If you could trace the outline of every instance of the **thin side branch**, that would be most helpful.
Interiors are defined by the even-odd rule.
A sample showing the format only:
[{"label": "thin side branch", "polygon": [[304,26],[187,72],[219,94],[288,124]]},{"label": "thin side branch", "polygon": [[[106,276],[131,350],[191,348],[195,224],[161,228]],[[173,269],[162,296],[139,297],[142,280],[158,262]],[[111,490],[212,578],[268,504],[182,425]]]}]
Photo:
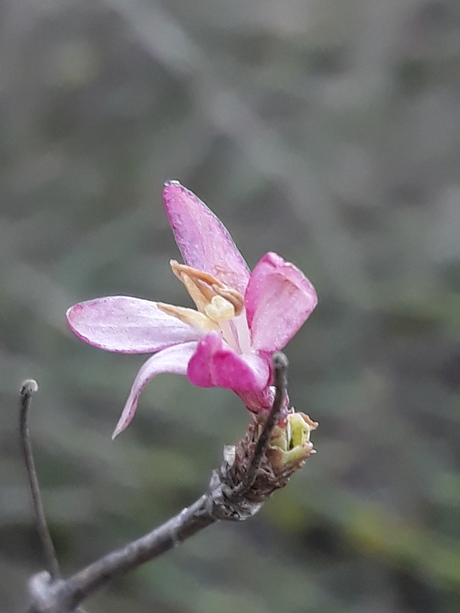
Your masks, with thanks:
[{"label": "thin side branch", "polygon": [[73,611],[81,602],[110,581],[165,553],[206,527],[217,521],[207,510],[209,494],[206,494],[172,518],[146,535],[108,554],[67,579],[54,582],[50,582],[50,578],[44,574],[34,576],[35,585],[31,586],[35,592],[41,595],[42,604],[37,607],[35,602],[27,613],[67,613]]},{"label": "thin side branch", "polygon": [[235,494],[239,495],[243,494],[249,490],[253,484],[262,460],[266,452],[274,429],[278,421],[285,402],[287,391],[287,378],[288,360],[285,354],[281,352],[277,352],[273,356],[275,395],[274,402],[259,438],[248,470],[245,477],[238,488],[235,488]]},{"label": "thin side branch", "polygon": [[33,506],[33,510],[35,522],[45,559],[46,565],[52,579],[58,579],[60,575],[59,567],[51,537],[46,520],[33,454],[29,432],[28,419],[29,411],[31,404],[32,395],[38,391],[38,385],[36,381],[31,379],[25,381],[22,385],[19,393],[20,399],[20,439],[22,451],[26,467]]}]

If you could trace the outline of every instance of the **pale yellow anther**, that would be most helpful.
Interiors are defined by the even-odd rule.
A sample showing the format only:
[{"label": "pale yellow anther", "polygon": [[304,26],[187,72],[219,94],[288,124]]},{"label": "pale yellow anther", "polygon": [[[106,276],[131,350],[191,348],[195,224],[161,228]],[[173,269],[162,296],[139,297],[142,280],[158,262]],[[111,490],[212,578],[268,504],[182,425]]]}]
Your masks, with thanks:
[{"label": "pale yellow anther", "polygon": [[244,299],[241,293],[234,289],[228,288],[222,284],[216,285],[213,285],[213,290],[221,297],[225,299],[233,305],[234,311],[234,316],[240,315],[244,307]]},{"label": "pale yellow anther", "polygon": [[227,320],[233,318],[235,315],[235,309],[232,303],[227,300],[221,296],[218,295],[213,297],[210,303],[205,308],[205,314],[213,321],[217,323],[223,320]]}]

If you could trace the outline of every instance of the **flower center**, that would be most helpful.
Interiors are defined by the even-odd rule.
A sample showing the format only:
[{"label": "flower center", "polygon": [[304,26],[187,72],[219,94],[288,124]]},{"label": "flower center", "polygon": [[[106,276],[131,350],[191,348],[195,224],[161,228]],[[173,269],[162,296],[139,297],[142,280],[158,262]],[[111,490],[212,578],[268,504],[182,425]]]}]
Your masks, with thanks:
[{"label": "flower center", "polygon": [[197,311],[188,308],[158,303],[158,307],[165,312],[178,318],[185,323],[203,329],[204,331],[219,330],[229,346],[239,353],[248,353],[250,349],[249,332],[244,311],[244,299],[240,292],[225,285],[210,274],[179,263],[173,259],[170,263],[175,275],[181,280],[197,307]]},{"label": "flower center", "polygon": [[217,295],[212,297],[211,302],[204,307],[204,312],[210,319],[216,323],[218,323],[222,320],[227,320],[233,318],[235,315],[235,308],[233,304],[228,300],[222,296]]}]

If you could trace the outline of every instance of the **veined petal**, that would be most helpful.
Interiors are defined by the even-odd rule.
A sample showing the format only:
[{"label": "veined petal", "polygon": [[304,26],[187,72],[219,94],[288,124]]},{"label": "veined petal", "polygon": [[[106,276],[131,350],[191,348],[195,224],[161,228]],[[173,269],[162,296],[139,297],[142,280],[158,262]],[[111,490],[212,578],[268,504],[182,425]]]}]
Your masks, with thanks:
[{"label": "veined petal", "polygon": [[256,266],[251,276],[245,295],[245,303],[248,325],[251,331],[252,344],[255,349],[261,351],[273,352],[282,349],[295,334],[309,316],[317,304],[317,295],[312,285],[299,269],[292,264],[286,262],[278,255],[274,253],[266,253]]},{"label": "veined petal", "polygon": [[220,221],[197,196],[176,181],[170,181],[165,184],[163,196],[166,212],[178,246],[187,265],[211,274],[224,284],[243,293],[249,280],[250,273],[247,265],[228,232]]},{"label": "veined petal", "polygon": [[150,301],[124,296],[115,296],[96,299],[74,305],[67,312],[67,321],[72,331],[82,340],[93,346],[110,351],[124,353],[151,353],[167,347],[188,341],[197,340],[203,336],[202,332],[158,308],[157,304]]},{"label": "veined petal", "polygon": [[196,348],[196,342],[189,342],[164,349],[155,354],[145,362],[139,371],[134,381],[130,394],[123,410],[122,414],[112,435],[112,439],[119,435],[131,422],[136,411],[140,394],[149,381],[158,374],[167,373],[180,374],[185,375],[187,371],[187,365]]},{"label": "veined petal", "polygon": [[206,387],[221,387],[234,390],[249,391],[261,390],[268,384],[271,374],[270,362],[267,358],[254,354],[240,355],[225,345],[220,334],[216,332],[210,332],[198,343],[196,351],[188,364],[187,374],[190,381],[197,386]]}]

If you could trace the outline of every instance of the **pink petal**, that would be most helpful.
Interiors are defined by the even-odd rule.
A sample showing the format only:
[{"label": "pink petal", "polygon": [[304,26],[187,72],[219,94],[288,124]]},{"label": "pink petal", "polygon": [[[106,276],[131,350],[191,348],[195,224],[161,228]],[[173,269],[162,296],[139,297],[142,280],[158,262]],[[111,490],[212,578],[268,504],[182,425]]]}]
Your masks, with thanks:
[{"label": "pink petal", "polygon": [[182,322],[178,319],[161,311],[154,302],[125,296],[115,296],[96,299],[74,305],[67,312],[67,321],[72,331],[82,340],[93,346],[110,351],[125,353],[150,353],[176,344],[198,339],[203,335],[198,330]]},{"label": "pink petal", "polygon": [[[275,397],[275,390],[274,386],[269,386],[260,391],[243,392],[239,391],[237,393],[245,405],[248,410],[256,414],[269,412],[273,404]],[[289,397],[286,393],[285,401],[280,416],[282,420],[287,414],[289,406]]]},{"label": "pink petal", "polygon": [[149,381],[157,375],[164,373],[171,373],[185,375],[187,371],[187,365],[196,348],[196,342],[190,342],[170,347],[159,352],[148,359],[143,365],[139,371],[132,386],[131,391],[120,418],[112,435],[112,439],[119,435],[131,422],[136,411],[140,394]]},{"label": "pink petal", "polygon": [[197,196],[176,181],[170,181],[165,184],[163,195],[166,212],[178,246],[187,265],[209,273],[228,286],[244,293],[250,274],[246,262],[236,247],[229,233],[219,220]]},{"label": "pink petal", "polygon": [[223,343],[222,337],[216,332],[210,332],[198,343],[196,351],[188,364],[187,374],[190,381],[195,385],[203,387],[221,387],[234,390],[251,391],[263,389],[269,382],[271,371],[269,360],[255,354],[247,355],[239,355]]},{"label": "pink petal", "polygon": [[245,303],[248,324],[251,331],[253,348],[260,351],[272,352],[282,349],[295,334],[309,316],[317,304],[317,296],[314,288],[301,271],[292,264],[285,262],[281,257],[274,253],[266,253],[256,266],[251,276],[245,295]]}]

